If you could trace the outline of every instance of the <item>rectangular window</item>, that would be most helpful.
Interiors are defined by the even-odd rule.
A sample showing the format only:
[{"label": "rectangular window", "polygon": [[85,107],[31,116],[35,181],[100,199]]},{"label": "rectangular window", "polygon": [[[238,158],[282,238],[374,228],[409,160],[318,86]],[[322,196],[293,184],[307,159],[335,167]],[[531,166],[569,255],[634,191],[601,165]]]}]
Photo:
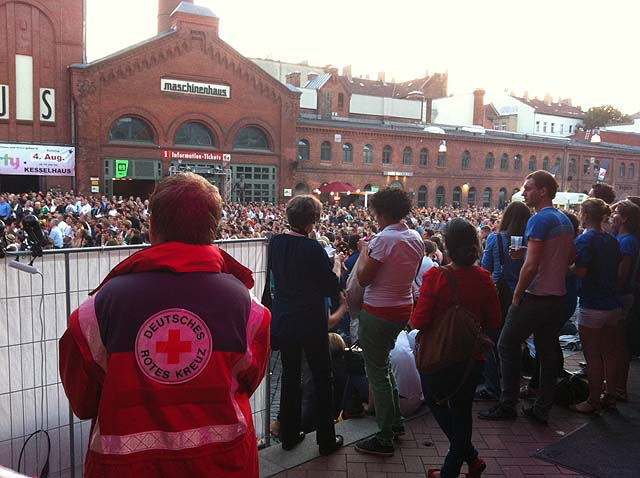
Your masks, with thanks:
[{"label": "rectangular window", "polygon": [[33,57],[24,55],[16,55],[15,61],[16,63],[16,120],[33,120],[34,99],[33,96]]},{"label": "rectangular window", "polygon": [[564,132],[564,124],[560,124],[560,134],[563,134]]},{"label": "rectangular window", "polygon": [[539,132],[540,130],[540,121],[536,121],[536,132]]},{"label": "rectangular window", "polygon": [[339,109],[343,109],[344,105],[344,95],[343,93],[339,93],[338,96],[338,107]]},{"label": "rectangular window", "polygon": [[232,165],[232,184],[231,191],[232,201],[244,203],[253,201],[256,202],[275,202],[276,196],[276,185],[275,176],[276,168],[271,166],[263,167],[264,166]]},{"label": "rectangular window", "polygon": [[546,134],[547,130],[547,122],[544,122],[543,125],[543,132],[545,132]]},{"label": "rectangular window", "polygon": [[550,132],[553,133],[555,132],[555,123],[551,123],[551,128]]},{"label": "rectangular window", "polygon": [[569,125],[569,133],[572,133],[573,131],[573,125]]}]

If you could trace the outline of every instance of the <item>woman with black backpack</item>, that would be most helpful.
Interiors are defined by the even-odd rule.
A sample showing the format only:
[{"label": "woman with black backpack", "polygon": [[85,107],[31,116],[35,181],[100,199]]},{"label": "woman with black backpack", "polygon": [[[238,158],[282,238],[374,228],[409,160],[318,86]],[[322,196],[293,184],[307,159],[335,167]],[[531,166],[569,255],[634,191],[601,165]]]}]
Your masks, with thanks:
[{"label": "woman with black backpack", "polygon": [[[452,262],[450,266],[430,269],[424,276],[417,305],[411,317],[411,326],[426,336],[435,332],[438,320],[446,320],[453,305],[457,305],[473,316],[475,323],[484,329],[499,329],[501,322],[500,305],[495,286],[488,272],[476,265],[480,255],[480,246],[475,227],[463,218],[455,218],[448,223],[444,231],[445,244]],[[445,366],[433,372],[422,374],[425,398],[433,413],[436,420],[450,442],[449,452],[441,469],[428,469],[428,478],[446,478],[457,477],[464,462],[468,464],[467,478],[479,478],[486,467],[471,441],[473,420],[472,413],[472,404],[476,387],[482,379],[482,370],[485,357],[483,353],[473,353],[462,361]],[[455,336],[446,339],[456,340]]]}]

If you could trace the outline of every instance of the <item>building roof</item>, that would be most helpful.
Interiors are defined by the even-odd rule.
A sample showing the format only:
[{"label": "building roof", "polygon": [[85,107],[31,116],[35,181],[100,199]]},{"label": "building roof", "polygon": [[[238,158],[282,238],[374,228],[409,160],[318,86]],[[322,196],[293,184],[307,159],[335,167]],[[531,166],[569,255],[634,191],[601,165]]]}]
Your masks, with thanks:
[{"label": "building roof", "polygon": [[435,76],[431,76],[398,83],[392,82],[386,82],[379,80],[373,80],[353,77],[350,79],[345,76],[341,76],[349,93],[368,96],[374,96],[392,98],[406,98],[409,94],[417,92],[422,92],[426,86]]},{"label": "building roof", "polygon": [[177,12],[190,14],[208,17],[219,18],[212,10],[207,7],[196,5],[192,3],[182,1],[175,9],[172,14]]},{"label": "building roof", "polygon": [[534,108],[537,113],[571,118],[582,119],[585,117],[585,113],[581,109],[562,103],[554,103],[548,104],[541,100],[537,99],[529,99],[521,97],[514,97],[514,98]]},{"label": "building roof", "polygon": [[171,28],[170,30],[160,33],[152,37],[117,51],[106,56],[93,61],[88,63],[77,63],[68,65],[71,68],[87,68],[97,64],[120,56],[128,52],[136,49],[143,46],[154,42],[159,39],[173,35],[177,32]]},{"label": "building roof", "polygon": [[313,89],[319,89],[331,78],[331,74],[329,73],[323,73],[325,74],[321,74],[314,78],[310,81],[308,81],[304,88]]}]

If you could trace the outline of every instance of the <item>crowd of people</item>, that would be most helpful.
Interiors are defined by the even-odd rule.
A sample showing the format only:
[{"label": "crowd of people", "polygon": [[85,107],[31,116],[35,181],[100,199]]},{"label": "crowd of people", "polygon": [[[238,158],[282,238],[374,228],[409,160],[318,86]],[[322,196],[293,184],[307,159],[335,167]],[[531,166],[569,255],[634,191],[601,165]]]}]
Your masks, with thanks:
[{"label": "crowd of people", "polygon": [[[286,451],[294,448],[314,429],[320,455],[329,455],[344,444],[334,425],[337,420],[375,414],[378,433],[355,444],[358,452],[383,456],[393,456],[396,442],[405,432],[404,419],[425,402],[450,442],[450,449],[441,468],[427,471],[430,478],[457,477],[466,462],[468,478],[480,477],[487,466],[472,443],[472,401],[493,400],[495,404],[477,416],[485,420],[514,420],[519,414],[542,426],[547,424],[563,362],[558,336],[569,319],[575,320],[584,349],[590,396],[571,407],[578,413],[594,414],[615,408],[618,401],[628,400],[627,381],[630,358],[638,337],[638,274],[640,270],[640,197],[617,201],[615,191],[605,184],[596,184],[576,213],[557,209],[551,204],[559,186],[550,172],[537,171],[524,178],[523,203],[513,202],[504,211],[474,207],[414,208],[408,194],[398,189],[385,189],[371,196],[368,209],[358,205],[324,205],[313,195],[296,196],[285,207],[268,204],[224,204],[217,193],[190,173],[160,184],[150,201],[139,198],[88,198],[69,193],[0,194],[0,218],[6,225],[7,248],[22,249],[27,246],[21,226],[23,218],[32,214],[42,222],[51,248],[152,243],[144,263],[130,259],[116,267],[105,283],[134,286],[127,272],[154,271],[161,267],[193,274],[230,270],[247,288],[253,284],[249,273],[231,258],[213,251],[210,263],[201,265],[171,258],[171,241],[188,243],[180,251],[209,244],[212,239],[269,238],[268,279],[262,301],[271,311],[270,346],[282,362],[280,411],[272,429]],[[442,321],[451,320],[462,307],[486,338],[483,348],[470,348],[467,361],[420,369],[415,362],[420,350],[440,333]],[[135,360],[151,381],[190,382],[188,368],[173,370],[168,364],[182,363],[179,349],[162,369],[145,351]],[[73,389],[74,381],[96,380],[83,388],[104,386],[104,373],[72,378],[71,369],[62,371],[65,388],[80,415],[96,419],[95,410]],[[170,195],[182,180],[195,190],[214,195],[210,205],[201,206],[196,194],[172,199]],[[81,357],[83,345],[70,343],[70,335],[64,351],[69,364],[82,358],[105,370],[94,353]],[[214,317],[184,320],[199,341],[201,329],[216,327]],[[536,352],[531,381],[522,381],[522,356],[530,349]],[[254,390],[266,364],[262,355],[261,364],[254,364],[242,400]],[[197,227],[193,213],[181,218],[177,211],[188,210],[193,197],[196,215],[208,208],[212,219]],[[144,309],[155,324],[138,323],[149,337],[166,322]],[[115,307],[105,299],[111,292],[101,292],[96,299],[97,312]],[[171,336],[156,344],[156,354],[166,353]],[[135,329],[126,333],[138,335],[135,353],[147,343]],[[93,453],[93,466],[105,466],[107,459]],[[258,313],[231,307],[229,314]],[[144,390],[147,385],[141,375],[134,385]],[[199,371],[197,353],[188,367]],[[251,346],[263,351],[265,337]],[[193,425],[176,421],[171,425],[178,429]],[[522,398],[534,400],[518,410]],[[188,232],[197,229],[200,235],[193,240]],[[156,298],[165,309],[173,303]],[[196,301],[191,305],[200,311],[203,304]],[[253,475],[256,455],[250,454]],[[81,307],[75,320],[84,320]],[[247,302],[242,292],[237,304]]]},{"label": "crowd of people", "polygon": [[[5,223],[8,250],[24,250],[27,246],[22,220],[26,215],[34,215],[41,222],[49,240],[48,248],[56,249],[65,248],[98,247],[144,244],[149,244],[149,200],[138,197],[106,196],[85,197],[70,191],[65,193],[59,192],[33,192],[17,194],[0,193],[0,219]],[[222,240],[266,237],[286,232],[289,228],[284,205],[275,205],[264,203],[224,203],[216,238]],[[368,236],[377,232],[378,226],[369,210],[360,205],[352,204],[348,206],[328,205],[322,208],[317,230],[319,235],[335,240],[342,245],[347,243],[350,235]],[[414,208],[407,217],[408,223],[420,232],[427,230],[439,231],[452,217],[464,217],[478,227],[484,226],[486,232],[492,230],[499,220],[501,212],[497,209],[475,207],[463,208]]]}]

